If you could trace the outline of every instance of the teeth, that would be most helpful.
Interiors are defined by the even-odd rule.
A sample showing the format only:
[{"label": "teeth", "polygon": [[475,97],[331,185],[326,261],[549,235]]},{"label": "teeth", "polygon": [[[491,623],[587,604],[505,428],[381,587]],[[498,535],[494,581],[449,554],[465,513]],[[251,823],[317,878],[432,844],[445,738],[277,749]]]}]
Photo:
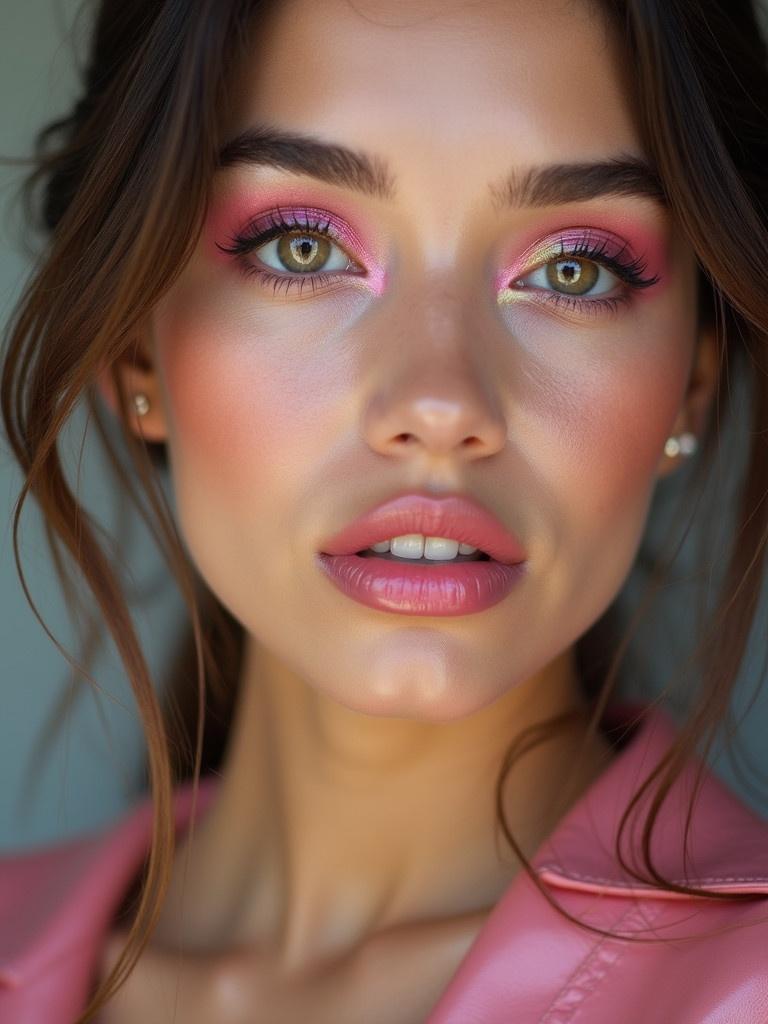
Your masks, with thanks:
[{"label": "teeth", "polygon": [[390,552],[398,557],[414,559],[424,558],[432,560],[447,560],[455,558],[457,554],[474,554],[478,549],[471,545],[462,543],[448,538],[436,537],[426,537],[420,533],[400,536],[372,545],[371,550],[378,553]]},{"label": "teeth", "polygon": [[445,560],[455,558],[459,550],[459,542],[444,538],[439,538],[430,537],[425,538],[424,549],[424,557],[431,560]]},{"label": "teeth", "polygon": [[392,554],[402,558],[416,559],[424,557],[425,537],[420,534],[411,534],[396,537],[391,540],[390,549]]}]

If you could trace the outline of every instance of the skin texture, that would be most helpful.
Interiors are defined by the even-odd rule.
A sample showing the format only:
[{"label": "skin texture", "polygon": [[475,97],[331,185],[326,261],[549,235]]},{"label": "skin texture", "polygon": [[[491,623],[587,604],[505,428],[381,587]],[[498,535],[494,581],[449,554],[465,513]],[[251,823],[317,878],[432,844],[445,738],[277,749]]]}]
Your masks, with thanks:
[{"label": "skin texture", "polygon": [[[299,1019],[311,1003],[313,1020],[422,1021],[518,866],[494,836],[493,783],[503,754],[520,729],[580,703],[572,646],[614,599],[633,563],[656,482],[679,464],[662,453],[669,434],[702,429],[715,381],[715,339],[696,325],[695,258],[666,210],[650,198],[621,196],[538,208],[495,209],[489,184],[534,165],[643,155],[621,76],[621,56],[592,6],[518,0],[463,2],[292,0],[271,5],[237,81],[227,138],[262,121],[385,157],[397,182],[395,200],[385,201],[274,168],[232,167],[219,173],[200,242],[189,264],[155,310],[144,347],[149,364],[123,366],[127,389],[148,394],[152,410],[131,428],[169,444],[179,523],[191,557],[212,589],[248,631],[244,686],[216,804],[178,855],[170,895],[152,944],[105,1020],[134,1021],[161,989],[184,1021],[222,1021]],[[528,576],[503,602],[479,614],[445,618],[403,616],[364,608],[336,591],[313,564],[324,540],[378,501],[410,490],[474,495],[520,538],[528,555]],[[216,248],[276,204],[312,206],[335,216],[362,245],[346,255],[368,272],[301,292],[275,293]],[[661,280],[612,310],[555,308],[550,292],[500,294],[527,269],[520,261],[566,229],[596,228],[629,243]],[[573,802],[611,757],[601,736],[575,761],[575,736],[549,743],[518,763],[505,791],[507,820],[530,857],[566,809],[555,805],[567,777]],[[118,934],[105,954],[105,971],[119,946]],[[394,978],[402,1000],[390,1005]],[[175,948],[191,951],[180,967]],[[105,375],[103,397],[115,404]],[[617,280],[612,295],[631,292]]]}]

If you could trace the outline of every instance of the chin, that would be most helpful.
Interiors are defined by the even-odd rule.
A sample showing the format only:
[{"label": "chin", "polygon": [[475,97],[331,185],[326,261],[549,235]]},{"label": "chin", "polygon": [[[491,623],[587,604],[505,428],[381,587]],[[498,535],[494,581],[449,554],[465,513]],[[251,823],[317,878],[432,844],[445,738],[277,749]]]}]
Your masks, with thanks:
[{"label": "chin", "polygon": [[411,720],[426,723],[445,723],[465,718],[481,710],[502,694],[480,694],[464,682],[456,681],[449,685],[431,685],[423,680],[398,683],[389,682],[386,688],[369,685],[359,689],[353,694],[326,694],[328,698],[358,713],[374,717]]}]

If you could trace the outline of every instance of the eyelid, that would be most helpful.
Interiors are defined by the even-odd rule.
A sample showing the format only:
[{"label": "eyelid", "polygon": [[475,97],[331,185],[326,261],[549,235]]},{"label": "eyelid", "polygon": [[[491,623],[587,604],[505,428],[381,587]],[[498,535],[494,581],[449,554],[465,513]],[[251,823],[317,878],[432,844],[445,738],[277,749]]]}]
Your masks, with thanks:
[{"label": "eyelid", "polygon": [[496,280],[496,294],[509,290],[510,283],[520,280],[557,259],[578,258],[598,264],[617,277],[628,287],[634,290],[649,287],[660,280],[659,276],[644,277],[647,266],[647,259],[636,254],[629,242],[607,230],[588,227],[562,229],[530,244],[510,267],[498,274]]},{"label": "eyelid", "polygon": [[348,248],[347,235],[352,235],[354,248],[354,235],[348,230],[340,229],[335,217],[325,211],[308,207],[284,209],[278,206],[273,209],[249,219],[244,226],[231,236],[228,245],[224,246],[216,243],[219,250],[231,254],[240,254],[268,244],[270,240],[281,235],[303,230],[311,234],[319,234],[329,238],[343,250],[350,259],[354,259]]},{"label": "eyelid", "polygon": [[[644,277],[646,262],[644,257],[635,255],[629,243],[610,232],[589,228],[561,230],[557,235],[538,240],[526,249],[511,270],[506,271],[496,290],[497,304],[505,305],[521,301],[534,304],[546,312],[570,311],[580,316],[598,316],[605,313],[614,313],[633,302],[640,291],[656,284],[660,279],[658,275]],[[610,292],[571,294],[540,286],[523,283],[527,277],[537,273],[549,264],[568,258],[592,262],[615,278],[617,283]]]},{"label": "eyelid", "polygon": [[555,259],[579,254],[573,250],[600,248],[606,257],[613,259],[626,256],[629,263],[636,262],[639,258],[628,241],[608,229],[586,226],[563,228],[533,242],[517,257],[513,263],[500,273],[497,288],[502,289],[508,282],[515,280]]},{"label": "eyelid", "polygon": [[[332,271],[329,276],[352,278],[364,282],[378,295],[383,291],[385,282],[384,268],[348,221],[325,208],[296,203],[284,208],[279,204],[250,218],[245,224],[230,240],[229,246],[216,246],[227,255],[242,256],[241,267],[246,256],[264,244],[268,244],[270,237],[257,242],[258,236],[269,232],[270,228],[276,228],[273,236],[303,229],[311,233],[320,233],[331,239],[358,269],[353,271]],[[279,275],[287,280],[314,278],[317,283],[323,270],[295,276],[288,269]],[[265,267],[266,271],[276,276],[273,268]]]}]

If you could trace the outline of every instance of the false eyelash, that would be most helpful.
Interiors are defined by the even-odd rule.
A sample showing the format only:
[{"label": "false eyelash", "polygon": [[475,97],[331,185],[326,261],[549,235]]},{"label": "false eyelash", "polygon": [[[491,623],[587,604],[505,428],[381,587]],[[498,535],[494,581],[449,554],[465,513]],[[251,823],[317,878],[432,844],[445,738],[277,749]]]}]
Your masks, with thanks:
[{"label": "false eyelash", "polygon": [[331,217],[324,221],[309,215],[308,211],[302,211],[304,215],[303,223],[293,212],[287,218],[279,206],[275,211],[270,211],[266,218],[266,227],[264,227],[265,219],[260,217],[258,221],[249,223],[243,230],[232,238],[228,246],[216,244],[220,251],[235,257],[241,270],[246,277],[256,277],[266,285],[271,285],[275,295],[283,288],[286,294],[294,287],[298,287],[300,295],[307,284],[311,285],[313,294],[320,287],[335,280],[339,272],[327,274],[320,271],[303,275],[278,274],[248,262],[246,257],[254,250],[283,234],[302,230],[326,236],[341,244],[341,240],[331,228]]},{"label": "false eyelash", "polygon": [[[601,239],[596,243],[587,238],[566,246],[565,239],[560,237],[560,253],[554,260],[570,257],[583,259],[598,263],[612,271],[633,289],[645,289],[657,283],[660,279],[657,274],[651,277],[643,277],[647,267],[647,261],[640,257],[627,261],[622,261],[621,256],[629,247],[625,244],[619,252],[611,256],[606,253],[607,239]],[[593,305],[598,299],[587,300]]]},{"label": "false eyelash", "polygon": [[266,216],[267,227],[256,227],[264,222],[261,218],[246,225],[242,232],[231,238],[229,247],[216,244],[220,251],[236,256],[244,255],[281,234],[303,230],[331,237],[338,241],[330,226],[332,222],[330,217],[324,223],[317,219],[311,219],[307,211],[304,211],[304,220],[303,224],[292,212],[290,220],[285,217],[279,206],[275,211],[271,211]]}]

